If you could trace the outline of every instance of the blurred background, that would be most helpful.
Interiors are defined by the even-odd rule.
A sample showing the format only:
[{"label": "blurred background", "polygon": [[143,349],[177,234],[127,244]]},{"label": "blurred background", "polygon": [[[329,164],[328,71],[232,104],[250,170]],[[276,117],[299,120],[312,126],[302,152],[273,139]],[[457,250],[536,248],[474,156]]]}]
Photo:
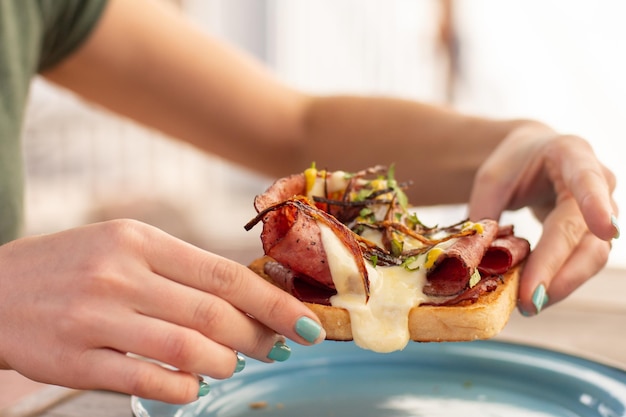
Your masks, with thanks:
[{"label": "blurred background", "polygon": [[[567,133],[575,133],[588,139],[601,159],[623,180],[626,176],[626,167],[618,150],[626,135],[624,99],[626,95],[626,58],[622,42],[626,37],[626,3],[616,0],[602,2],[546,0],[540,2],[483,0],[464,1],[444,0],[254,0],[178,0],[173,3],[205,30],[241,47],[271,67],[283,81],[308,91],[319,93],[343,92],[384,94],[437,103],[448,103],[463,111],[495,117],[524,117],[540,119]],[[259,227],[245,233],[243,225],[255,215],[251,200],[274,180],[264,178],[151,131],[92,106],[38,78],[33,86],[24,134],[28,172],[27,205],[27,233],[47,233],[90,222],[119,217],[131,217],[146,221],[206,249],[247,262],[251,247],[260,250]],[[447,223],[464,216],[464,206],[423,208],[418,213],[426,222]],[[527,212],[508,213],[503,221],[515,222],[518,233],[535,242],[541,230]],[[616,240],[610,261],[610,267],[626,267],[626,244]],[[623,211],[626,207],[626,193],[621,182],[615,195]]]}]

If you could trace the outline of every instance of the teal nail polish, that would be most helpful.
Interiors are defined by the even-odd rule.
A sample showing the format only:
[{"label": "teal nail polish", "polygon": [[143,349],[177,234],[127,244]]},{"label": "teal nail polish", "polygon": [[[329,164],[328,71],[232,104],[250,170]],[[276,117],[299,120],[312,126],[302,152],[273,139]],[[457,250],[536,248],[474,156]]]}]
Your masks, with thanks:
[{"label": "teal nail polish", "polygon": [[311,319],[307,317],[302,317],[297,320],[295,327],[295,330],[297,334],[307,341],[311,343],[318,339],[322,331],[322,327],[318,323]]},{"label": "teal nail polish", "polygon": [[246,362],[244,357],[239,354],[237,354],[237,363],[234,372],[236,373],[240,372],[245,368]]},{"label": "teal nail polish", "polygon": [[281,362],[285,361],[289,358],[291,353],[291,349],[282,341],[276,342],[271,350],[267,356],[268,359]]},{"label": "teal nail polish", "polygon": [[614,239],[618,239],[620,236],[620,229],[617,221],[617,217],[615,215],[611,215],[611,222],[614,227],[616,231],[614,237]]},{"label": "teal nail polish", "polygon": [[210,388],[209,384],[203,381],[200,381],[199,384],[198,398],[205,396],[210,392]]},{"label": "teal nail polish", "polygon": [[541,283],[534,292],[532,297],[532,301],[536,309],[537,315],[545,306],[549,300],[545,286]]}]

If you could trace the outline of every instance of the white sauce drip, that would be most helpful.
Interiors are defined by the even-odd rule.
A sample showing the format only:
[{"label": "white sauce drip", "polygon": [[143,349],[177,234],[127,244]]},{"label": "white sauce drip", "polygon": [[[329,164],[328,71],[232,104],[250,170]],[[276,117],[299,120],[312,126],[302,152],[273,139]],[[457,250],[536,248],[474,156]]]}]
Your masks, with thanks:
[{"label": "white sauce drip", "polygon": [[414,271],[409,271],[403,267],[374,267],[366,261],[370,284],[370,298],[367,302],[362,278],[359,273],[355,259],[345,246],[337,237],[332,230],[323,224],[319,224],[323,243],[334,283],[338,294],[330,298],[333,306],[345,308],[350,314],[351,326],[354,342],[362,348],[378,352],[389,352],[402,349],[408,344],[410,337],[408,326],[409,311],[429,298],[423,294],[423,288],[426,282],[426,274],[424,268]]}]

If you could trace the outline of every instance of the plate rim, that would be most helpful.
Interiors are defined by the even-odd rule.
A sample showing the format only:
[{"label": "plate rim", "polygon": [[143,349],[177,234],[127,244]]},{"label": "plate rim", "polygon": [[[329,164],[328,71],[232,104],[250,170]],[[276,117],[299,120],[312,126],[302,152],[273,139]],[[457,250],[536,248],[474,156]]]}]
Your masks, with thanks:
[{"label": "plate rim", "polygon": [[[518,365],[521,363],[505,359],[509,357],[525,357],[530,365],[538,369],[545,369],[537,365],[537,358],[542,359],[541,363],[548,366],[553,371],[559,373],[556,368],[563,366],[590,371],[620,386],[626,394],[626,370],[612,365],[570,353],[526,343],[491,339],[467,342],[441,343],[421,343],[411,344],[402,351],[391,354],[381,354],[361,349],[350,342],[341,342],[327,341],[315,346],[294,346],[291,360],[279,364],[280,368],[258,361],[250,362],[244,370],[246,380],[259,373],[266,373],[276,376],[303,367],[309,367],[316,363],[327,366],[337,363],[359,362],[369,357],[377,358],[380,363],[387,361],[401,362],[414,353],[416,349],[423,349],[430,353],[436,352],[437,359],[453,358],[457,360],[462,357],[476,356]],[[196,407],[203,398],[189,404],[177,405],[164,403],[131,395],[131,411],[135,417],[153,417],[144,404],[157,404],[162,407],[171,407],[172,413],[169,417],[184,416],[184,408],[189,406]],[[207,378],[210,384],[219,387],[230,382],[233,378],[218,380]],[[620,405],[626,408],[626,398],[623,398]],[[417,365],[424,362],[417,360],[412,362]],[[205,401],[210,401],[210,396],[204,397]],[[348,355],[354,358],[347,362]],[[332,357],[327,354],[334,350]],[[300,355],[294,358],[293,353]],[[487,358],[485,354],[493,355]],[[312,353],[307,355],[307,351]]]}]

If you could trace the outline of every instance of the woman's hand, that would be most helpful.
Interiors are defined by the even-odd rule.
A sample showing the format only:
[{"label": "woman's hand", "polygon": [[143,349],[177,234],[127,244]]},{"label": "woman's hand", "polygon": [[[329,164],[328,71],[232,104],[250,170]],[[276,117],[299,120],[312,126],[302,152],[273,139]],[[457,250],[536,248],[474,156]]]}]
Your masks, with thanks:
[{"label": "woman's hand", "polygon": [[531,123],[515,130],[505,139],[480,168],[475,179],[470,202],[470,217],[476,219],[484,217],[499,218],[502,212],[528,206],[543,224],[542,235],[525,264],[520,282],[519,307],[524,315],[534,315],[546,306],[560,301],[593,276],[606,264],[611,246],[611,240],[620,236],[616,218],[618,210],[612,195],[616,181],[614,174],[597,159],[590,145],[584,140],[575,136],[558,134],[544,125]]},{"label": "woman's hand", "polygon": [[[243,364],[238,352],[265,362],[287,359],[289,351],[284,342],[286,337],[306,345],[324,340],[324,333],[316,316],[299,301],[269,284],[245,267],[187,244],[155,228],[131,220],[118,220],[88,226],[50,235],[20,239],[0,247],[0,367],[11,368],[34,380],[81,389],[106,389],[174,403],[190,402],[199,396],[198,374],[227,379]],[[180,370],[175,371],[127,354],[131,353],[166,363]]]}]

